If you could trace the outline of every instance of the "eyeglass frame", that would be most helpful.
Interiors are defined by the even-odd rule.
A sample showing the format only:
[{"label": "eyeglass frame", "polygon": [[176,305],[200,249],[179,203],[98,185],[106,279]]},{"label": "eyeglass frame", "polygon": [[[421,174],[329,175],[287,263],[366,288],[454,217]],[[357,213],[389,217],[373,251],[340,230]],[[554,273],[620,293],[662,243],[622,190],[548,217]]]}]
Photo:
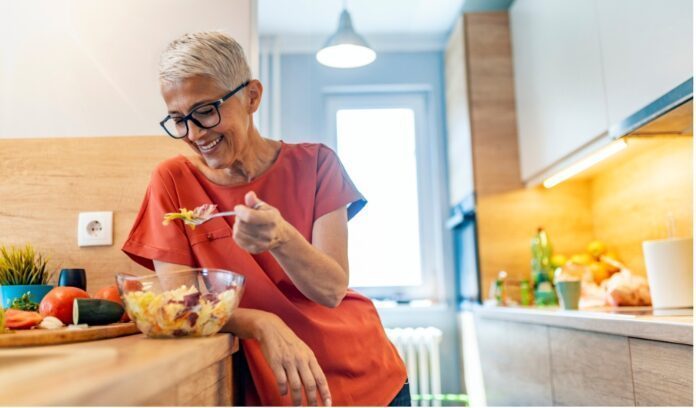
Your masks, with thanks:
[{"label": "eyeglass frame", "polygon": [[[159,122],[160,126],[164,129],[168,136],[178,140],[186,138],[190,132],[189,121],[192,121],[195,125],[201,129],[210,129],[220,124],[222,120],[222,116],[219,110],[220,105],[248,85],[252,81],[246,81],[222,97],[212,102],[202,104],[196,107],[186,115],[179,120],[184,121],[186,128],[186,133],[182,136],[176,136],[169,132],[165,125],[167,121],[174,118],[169,114],[161,121]],[[194,118],[193,115],[196,111],[198,109],[205,106],[213,106],[215,109],[218,116],[218,121],[215,125],[209,126],[205,126],[200,123],[198,119]]]}]

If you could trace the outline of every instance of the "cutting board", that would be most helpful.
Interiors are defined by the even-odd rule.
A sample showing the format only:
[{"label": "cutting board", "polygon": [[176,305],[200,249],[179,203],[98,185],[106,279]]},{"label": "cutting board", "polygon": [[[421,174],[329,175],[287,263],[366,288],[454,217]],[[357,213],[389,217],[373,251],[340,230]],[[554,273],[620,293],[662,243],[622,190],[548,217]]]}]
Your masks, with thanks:
[{"label": "cutting board", "polygon": [[76,329],[62,328],[50,330],[45,329],[17,330],[12,333],[6,334],[0,334],[0,347],[17,347],[32,346],[53,345],[104,339],[134,334],[139,332],[135,323],[118,323],[102,326],[94,326],[83,329]]}]

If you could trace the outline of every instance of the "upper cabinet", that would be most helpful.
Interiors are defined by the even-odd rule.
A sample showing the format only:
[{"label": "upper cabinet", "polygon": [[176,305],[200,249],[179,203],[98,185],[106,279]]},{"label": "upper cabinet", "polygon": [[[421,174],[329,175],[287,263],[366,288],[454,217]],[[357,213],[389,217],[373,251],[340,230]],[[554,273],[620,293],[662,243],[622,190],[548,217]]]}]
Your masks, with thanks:
[{"label": "upper cabinet", "polygon": [[609,129],[690,78],[692,74],[692,0],[516,0],[510,9],[521,169],[522,181],[538,181],[567,163],[611,141]]},{"label": "upper cabinet", "polygon": [[0,29],[3,39],[0,48],[0,138],[157,135],[164,134],[157,123],[166,115],[167,109],[159,93],[158,74],[159,56],[169,42],[187,32],[221,29],[234,36],[244,49],[253,69],[256,59],[255,0],[207,0],[204,5],[188,0],[36,0],[32,1],[8,0],[0,2]]},{"label": "upper cabinet", "polygon": [[445,54],[445,95],[446,103],[448,160],[450,205],[454,206],[471,195],[474,191],[474,185],[471,134],[469,112],[466,65],[466,57],[464,35],[464,18],[460,16],[449,39]]},{"label": "upper cabinet", "polygon": [[597,19],[594,2],[590,0],[516,0],[510,10],[510,20],[512,41],[521,174],[522,180],[528,180],[567,155],[601,135],[608,129],[607,111],[603,87],[602,62]]},{"label": "upper cabinet", "polygon": [[604,69],[606,97],[608,108],[609,125],[613,126],[644,107],[691,77],[693,52],[692,41],[692,0],[606,0],[596,2],[599,20],[600,39]]}]

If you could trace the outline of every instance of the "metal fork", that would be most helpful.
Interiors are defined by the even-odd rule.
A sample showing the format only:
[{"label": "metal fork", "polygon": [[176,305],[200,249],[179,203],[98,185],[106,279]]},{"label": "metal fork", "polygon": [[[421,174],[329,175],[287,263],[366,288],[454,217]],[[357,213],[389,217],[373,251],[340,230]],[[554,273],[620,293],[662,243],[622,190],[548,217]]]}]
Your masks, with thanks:
[{"label": "metal fork", "polygon": [[190,224],[196,226],[202,225],[204,223],[211,220],[211,219],[219,217],[236,215],[236,211],[230,211],[226,212],[222,212],[213,214],[206,217],[203,217],[190,220],[187,220],[183,221],[187,224]]}]

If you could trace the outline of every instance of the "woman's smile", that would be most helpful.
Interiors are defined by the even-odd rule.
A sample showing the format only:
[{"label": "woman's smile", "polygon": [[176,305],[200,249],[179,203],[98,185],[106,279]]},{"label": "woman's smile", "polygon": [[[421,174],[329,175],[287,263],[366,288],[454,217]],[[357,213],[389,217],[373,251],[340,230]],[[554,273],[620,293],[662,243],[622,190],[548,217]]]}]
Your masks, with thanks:
[{"label": "woman's smile", "polygon": [[202,153],[207,154],[213,152],[223,139],[224,137],[225,136],[221,135],[216,138],[208,142],[197,142],[196,144],[198,148]]}]

